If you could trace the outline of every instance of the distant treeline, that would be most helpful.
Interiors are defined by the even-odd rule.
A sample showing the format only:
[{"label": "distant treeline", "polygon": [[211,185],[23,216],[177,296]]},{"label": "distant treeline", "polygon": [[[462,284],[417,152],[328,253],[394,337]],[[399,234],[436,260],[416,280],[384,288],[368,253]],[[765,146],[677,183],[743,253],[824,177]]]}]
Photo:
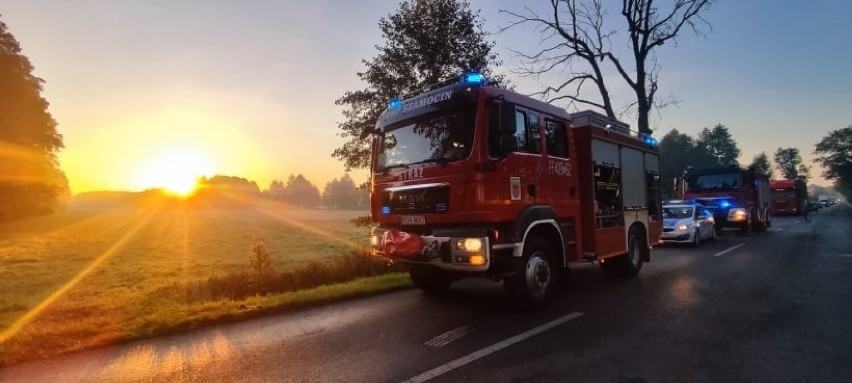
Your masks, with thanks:
[{"label": "distant treeline", "polygon": [[279,202],[298,207],[309,208],[323,207],[332,209],[363,210],[369,209],[368,191],[356,187],[348,173],[327,183],[322,193],[301,174],[290,176],[286,182],[278,180],[272,181],[268,189],[262,191],[256,182],[240,177],[219,175],[208,178],[204,177],[198,179],[198,187],[196,192],[185,198],[170,195],[159,189],[152,189],[141,192],[95,192],[83,193],[72,198],[71,206],[76,209],[99,209],[125,206],[146,208],[155,207],[187,207],[240,208],[254,206],[258,201],[267,200]]}]

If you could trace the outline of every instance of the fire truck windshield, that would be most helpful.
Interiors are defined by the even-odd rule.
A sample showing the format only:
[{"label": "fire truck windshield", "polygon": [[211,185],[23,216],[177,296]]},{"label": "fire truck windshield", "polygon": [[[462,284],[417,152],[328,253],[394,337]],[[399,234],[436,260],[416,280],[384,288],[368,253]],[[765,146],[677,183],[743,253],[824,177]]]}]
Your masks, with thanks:
[{"label": "fire truck windshield", "polygon": [[772,197],[778,199],[788,199],[795,198],[796,196],[796,191],[793,189],[773,189],[770,191]]},{"label": "fire truck windshield", "polygon": [[721,191],[726,191],[740,188],[739,173],[723,173],[721,174],[710,174],[694,175],[690,177],[687,186],[687,191],[692,192]]},{"label": "fire truck windshield", "polygon": [[418,163],[437,162],[443,163],[455,161],[467,158],[470,154],[474,135],[474,110],[449,110],[433,114],[415,117],[392,126],[381,136],[376,168],[379,171],[394,167],[405,166]]}]

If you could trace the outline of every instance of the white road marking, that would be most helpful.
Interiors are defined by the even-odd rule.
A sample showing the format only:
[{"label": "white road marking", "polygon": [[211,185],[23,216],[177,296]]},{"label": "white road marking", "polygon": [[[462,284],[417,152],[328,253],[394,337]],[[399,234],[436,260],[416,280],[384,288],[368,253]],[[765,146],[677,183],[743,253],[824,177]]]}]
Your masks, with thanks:
[{"label": "white road marking", "polygon": [[740,244],[733,246],[727,249],[722,251],[715,254],[714,253],[714,257],[717,257],[723,255],[732,251],[736,249],[745,245],[745,243],[740,243]]},{"label": "white road marking", "polygon": [[406,380],[407,383],[417,383],[424,382],[439,376],[484,357],[517,343],[579,317],[584,313],[574,312],[569,314],[502,341],[481,349],[472,353],[443,365],[437,367]]},{"label": "white road marking", "polygon": [[433,347],[438,348],[445,346],[453,341],[462,337],[463,336],[468,334],[473,331],[473,327],[469,326],[463,326],[444,333],[433,338],[424,343],[424,345]]},{"label": "white road marking", "polygon": [[852,254],[841,254],[838,256],[844,257],[848,257],[852,258]]},{"label": "white road marking", "polygon": [[783,228],[773,228],[768,230],[771,232],[782,232],[783,230]]}]

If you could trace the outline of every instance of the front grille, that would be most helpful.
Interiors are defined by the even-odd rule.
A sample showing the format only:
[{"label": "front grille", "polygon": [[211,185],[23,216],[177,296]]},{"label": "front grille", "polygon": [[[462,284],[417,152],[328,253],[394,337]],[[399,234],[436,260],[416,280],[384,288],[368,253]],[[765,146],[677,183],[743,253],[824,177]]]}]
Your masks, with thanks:
[{"label": "front grille", "polygon": [[675,230],[672,228],[665,228],[664,227],[663,232],[671,232]]},{"label": "front grille", "polygon": [[383,206],[389,206],[392,214],[441,214],[449,212],[449,203],[450,189],[449,185],[437,185],[433,186],[419,188],[415,187],[407,189],[386,191],[382,193],[382,202]]}]

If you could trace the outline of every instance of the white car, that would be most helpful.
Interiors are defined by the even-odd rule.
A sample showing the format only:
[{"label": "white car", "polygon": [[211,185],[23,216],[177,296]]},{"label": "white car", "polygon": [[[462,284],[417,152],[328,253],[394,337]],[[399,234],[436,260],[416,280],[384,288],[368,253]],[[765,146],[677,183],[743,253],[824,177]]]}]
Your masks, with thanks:
[{"label": "white car", "polygon": [[715,223],[712,212],[706,209],[700,204],[685,202],[681,202],[673,203],[671,202],[663,205],[663,226],[662,241],[665,243],[690,243],[697,246],[705,239],[715,240],[716,236]]}]

